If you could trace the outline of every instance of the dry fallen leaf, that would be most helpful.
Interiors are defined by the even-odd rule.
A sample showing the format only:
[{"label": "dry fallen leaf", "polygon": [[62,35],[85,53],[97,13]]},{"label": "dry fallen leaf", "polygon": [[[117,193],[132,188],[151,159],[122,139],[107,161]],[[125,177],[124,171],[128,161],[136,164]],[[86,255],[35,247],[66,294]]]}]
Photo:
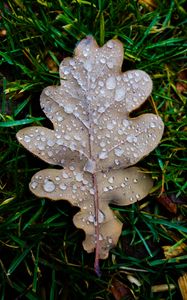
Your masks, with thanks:
[{"label": "dry fallen leaf", "polygon": [[123,44],[117,40],[109,40],[101,49],[90,35],[76,46],[73,58],[65,58],[60,65],[61,86],[49,86],[43,90],[41,97],[41,106],[47,117],[52,121],[54,128],[53,130],[42,127],[33,126],[20,130],[17,134],[17,138],[22,145],[47,163],[63,167],[63,169],[46,169],[34,174],[30,184],[30,189],[37,197],[44,197],[54,200],[68,200],[72,205],[80,207],[80,211],[73,218],[74,224],[85,231],[86,236],[83,245],[86,252],[95,252],[95,270],[99,274],[99,259],[104,259],[108,257],[109,250],[116,245],[121,232],[122,224],[115,216],[108,204],[128,205],[140,200],[148,194],[152,186],[152,179],[136,167],[129,167],[139,161],[143,157],[149,154],[158,144],[162,136],[164,127],[161,118],[153,114],[144,114],[135,118],[130,118],[129,113],[140,106],[150,94],[152,89],[152,82],[150,78],[144,71],[134,70],[122,73],[121,68],[123,60]]},{"label": "dry fallen leaf", "polygon": [[162,196],[161,194],[159,198],[158,196],[158,201],[170,212],[176,214],[177,212],[177,206],[172,200],[172,199],[165,194],[162,194]]},{"label": "dry fallen leaf", "polygon": [[187,300],[187,273],[183,274],[183,275],[179,277],[178,282],[179,287],[182,295],[182,299],[185,300]]},{"label": "dry fallen leaf", "polygon": [[185,243],[181,243],[183,244],[173,247],[175,246],[162,246],[163,252],[164,250],[164,255],[166,259],[170,259],[174,257],[177,257],[183,254],[187,248],[187,245]]},{"label": "dry fallen leaf", "polygon": [[113,278],[111,283],[110,290],[112,294],[113,295],[115,300],[121,300],[126,299],[131,300],[135,299],[135,298],[132,293],[129,287],[122,282],[115,278]]}]

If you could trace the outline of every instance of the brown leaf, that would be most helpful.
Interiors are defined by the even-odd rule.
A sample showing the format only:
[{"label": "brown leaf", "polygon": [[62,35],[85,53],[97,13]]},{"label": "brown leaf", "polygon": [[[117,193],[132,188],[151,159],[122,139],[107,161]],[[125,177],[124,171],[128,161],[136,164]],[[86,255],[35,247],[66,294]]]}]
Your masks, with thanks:
[{"label": "brown leaf", "polygon": [[181,93],[187,92],[187,69],[183,69],[185,70],[181,70],[178,74],[178,81],[176,85],[177,90]]},{"label": "brown leaf", "polygon": [[157,6],[157,5],[154,0],[138,0],[139,3],[146,6],[151,10],[154,10]]},{"label": "brown leaf", "polygon": [[184,253],[185,250],[187,250],[187,245],[185,243],[181,243],[183,244],[173,247],[175,246],[162,246],[163,250],[164,250],[164,254],[166,258],[166,259],[170,259],[171,258],[176,257]]},{"label": "brown leaf", "polygon": [[124,299],[133,300],[134,298],[132,293],[128,286],[126,285],[122,282],[117,279],[114,278],[112,281],[111,285],[110,290],[113,295],[115,299],[116,300],[120,300]]},{"label": "brown leaf", "polygon": [[153,114],[146,114],[133,118],[129,118],[129,113],[140,106],[150,94],[152,89],[152,82],[150,78],[144,71],[134,70],[122,73],[121,68],[123,60],[123,45],[117,40],[110,40],[103,47],[99,48],[95,40],[90,36],[80,42],[76,48],[73,58],[65,58],[60,65],[61,86],[49,86],[43,90],[40,101],[43,110],[48,118],[53,122],[54,130],[34,126],[20,130],[16,135],[22,145],[47,163],[63,167],[63,169],[47,169],[34,174],[30,184],[30,189],[37,197],[44,197],[54,200],[67,200],[73,205],[77,206],[81,209],[73,218],[76,227],[84,229],[86,236],[82,246],[88,252],[96,251],[95,268],[98,272],[98,260],[107,258],[110,249],[115,246],[121,233],[122,223],[118,220],[109,207],[110,202],[119,205],[129,205],[142,199],[148,194],[152,186],[152,179],[136,167],[130,167],[152,151],[158,144],[162,136],[164,126],[160,118]]},{"label": "brown leaf", "polygon": [[176,214],[177,212],[177,205],[172,201],[170,197],[169,198],[166,194],[162,194],[158,199],[159,202],[170,212]]},{"label": "brown leaf", "polygon": [[178,282],[179,287],[182,295],[183,300],[187,300],[187,273],[183,274],[183,275],[179,277]]}]

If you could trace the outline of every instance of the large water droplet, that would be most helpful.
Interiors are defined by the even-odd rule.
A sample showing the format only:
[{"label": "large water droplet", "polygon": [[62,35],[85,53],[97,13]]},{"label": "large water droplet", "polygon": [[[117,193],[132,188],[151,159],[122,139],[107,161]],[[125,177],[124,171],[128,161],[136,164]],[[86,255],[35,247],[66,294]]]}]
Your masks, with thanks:
[{"label": "large water droplet", "polygon": [[103,222],[105,218],[105,214],[100,210],[98,212],[98,223],[102,223]]},{"label": "large water droplet", "polygon": [[89,73],[92,69],[92,64],[91,60],[88,60],[84,62],[84,67]]},{"label": "large water droplet", "polygon": [[114,89],[116,86],[116,82],[115,77],[112,76],[110,77],[106,80],[106,85],[107,89]]},{"label": "large water droplet", "polygon": [[132,134],[128,136],[127,137],[127,141],[130,143],[134,143],[132,142],[136,143],[137,141],[137,137]]},{"label": "large water droplet", "polygon": [[45,179],[44,182],[43,187],[44,191],[49,192],[49,193],[54,191],[56,187],[53,181],[49,179]]},{"label": "large water droplet", "polygon": [[25,141],[23,142],[29,143],[31,141],[31,137],[27,135],[26,135],[23,140]]},{"label": "large water droplet", "polygon": [[73,113],[73,112],[75,108],[75,106],[70,104],[66,104],[68,105],[64,106],[64,111],[69,114]]},{"label": "large water droplet", "polygon": [[122,88],[118,88],[117,90],[116,88],[115,97],[114,96],[115,101],[118,101],[116,102],[121,101],[124,99],[126,93],[124,89]]},{"label": "large water droplet", "polygon": [[103,151],[99,153],[99,159],[106,159],[108,157],[108,153],[105,151]]},{"label": "large water droplet", "polygon": [[67,189],[67,186],[63,183],[62,182],[59,186],[60,189],[64,191],[65,190]]},{"label": "large water droplet", "polygon": [[83,179],[83,174],[82,173],[78,173],[75,175],[76,181],[81,182]]},{"label": "large water droplet", "polygon": [[114,181],[114,177],[112,176],[108,178],[108,182],[112,184]]},{"label": "large water droplet", "polygon": [[31,182],[31,187],[32,189],[36,189],[38,185],[38,182],[34,181]]}]

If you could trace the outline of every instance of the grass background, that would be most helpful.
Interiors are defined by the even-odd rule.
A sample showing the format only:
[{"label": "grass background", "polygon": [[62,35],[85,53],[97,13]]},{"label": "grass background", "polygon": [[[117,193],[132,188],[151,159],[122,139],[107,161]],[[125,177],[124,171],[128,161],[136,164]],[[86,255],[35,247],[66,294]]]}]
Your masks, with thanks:
[{"label": "grass background", "polygon": [[[150,1],[102,0],[83,1],[79,0],[69,1],[58,0],[50,1],[13,0],[0,2],[0,104],[1,108],[0,119],[0,282],[0,295],[2,300],[11,299],[50,300],[61,299],[182,299],[177,279],[187,271],[187,208],[185,172],[187,168],[185,155],[186,133],[186,83],[187,73],[186,52],[187,23],[186,0],[169,1],[161,0]],[[161,116],[165,124],[165,133],[159,146],[139,164],[148,170],[154,179],[154,187],[151,194],[139,204],[123,208],[113,207],[124,224],[122,235],[116,248],[111,250],[109,258],[101,262],[102,276],[98,279],[93,270],[94,255],[87,255],[83,250],[81,244],[85,234],[73,226],[72,217],[77,210],[64,201],[53,203],[45,199],[38,199],[29,192],[28,184],[33,174],[47,165],[29,153],[19,145],[15,137],[17,131],[28,124],[49,125],[39,106],[39,95],[44,87],[59,83],[58,64],[64,57],[72,55],[75,44],[89,34],[93,34],[100,46],[109,39],[115,37],[119,38],[124,44],[124,60],[123,71],[138,68],[146,71],[153,78],[154,86],[152,95],[144,106],[136,113],[155,112]],[[169,285],[166,292],[153,293],[152,286],[165,283]],[[163,246],[169,246],[170,256],[166,256]],[[137,279],[141,285],[136,285],[130,276]],[[171,289],[169,284],[173,284],[175,289]]]}]

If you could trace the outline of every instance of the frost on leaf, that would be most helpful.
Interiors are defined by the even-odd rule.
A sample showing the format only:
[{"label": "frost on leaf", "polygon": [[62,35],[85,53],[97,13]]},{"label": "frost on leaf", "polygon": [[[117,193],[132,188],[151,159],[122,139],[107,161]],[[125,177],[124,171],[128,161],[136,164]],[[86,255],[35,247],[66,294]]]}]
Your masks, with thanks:
[{"label": "frost on leaf", "polygon": [[148,194],[152,186],[152,179],[136,167],[130,167],[147,155],[158,145],[163,133],[163,121],[155,114],[144,114],[135,118],[130,118],[129,113],[140,106],[150,94],[152,89],[152,82],[150,78],[144,71],[134,70],[122,73],[121,68],[123,60],[123,46],[119,40],[110,40],[103,47],[99,47],[94,39],[90,36],[81,41],[75,49],[74,57],[64,59],[60,66],[61,85],[46,87],[41,94],[41,107],[53,124],[53,130],[42,127],[34,126],[23,129],[16,134],[20,143],[31,152],[49,164],[63,166],[59,169],[46,169],[34,174],[30,184],[30,189],[37,197],[44,197],[54,200],[68,200],[73,206],[78,206],[81,210],[73,217],[74,224],[85,231],[84,249],[88,252],[96,251],[95,267],[97,272],[98,266],[98,260],[107,258],[110,249],[116,245],[121,232],[122,224],[115,216],[108,204],[128,205],[140,200]]}]

